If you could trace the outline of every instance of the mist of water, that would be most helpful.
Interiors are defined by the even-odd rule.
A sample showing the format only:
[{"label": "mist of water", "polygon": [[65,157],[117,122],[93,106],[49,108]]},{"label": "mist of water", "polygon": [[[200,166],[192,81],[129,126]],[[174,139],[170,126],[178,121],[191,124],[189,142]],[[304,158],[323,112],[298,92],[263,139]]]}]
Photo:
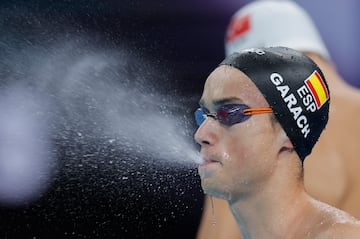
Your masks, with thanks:
[{"label": "mist of water", "polygon": [[[149,79],[137,79],[139,72],[118,73],[119,67],[127,67],[122,64],[128,61],[127,56],[107,56],[96,53],[82,56],[76,63],[71,66],[62,84],[60,98],[63,102],[68,113],[72,115],[71,119],[82,123],[86,127],[99,127],[101,131],[92,132],[98,137],[104,136],[113,137],[113,143],[125,146],[126,151],[155,157],[159,160],[175,165],[179,163],[193,163],[198,161],[198,156],[193,145],[190,129],[192,120],[178,113],[185,113],[183,107],[187,106],[181,99],[167,95],[156,93],[156,85],[148,83],[157,81],[148,74],[151,69],[145,62],[138,64],[146,70],[134,67],[133,71],[139,71],[148,75]],[[135,85],[133,81],[138,81]],[[85,114],[88,118],[84,119]]]},{"label": "mist of water", "polygon": [[[69,67],[64,75],[60,88],[57,98],[61,103],[73,124],[78,124],[79,134],[83,134],[82,130],[89,133],[89,128],[93,128],[90,134],[98,138],[105,137],[110,138],[111,143],[117,144],[129,153],[135,153],[154,157],[158,160],[174,165],[181,164],[190,164],[198,162],[199,158],[194,147],[191,132],[192,119],[182,116],[186,111],[183,99],[157,93],[156,79],[162,72],[152,72],[151,65],[143,60],[133,59],[130,55],[123,52],[118,54],[100,51],[82,54]],[[64,56],[63,62],[72,62]]]},{"label": "mist of water", "polygon": [[[18,105],[11,105],[20,111],[11,118],[3,118],[2,126],[21,117],[23,121],[17,120],[18,123],[12,133],[31,127],[31,122],[35,122],[33,116],[43,116],[50,121],[37,124],[38,130],[53,139],[69,140],[76,141],[84,138],[93,139],[98,143],[111,144],[127,154],[141,155],[152,158],[156,164],[165,164],[169,167],[194,167],[201,161],[194,144],[192,136],[194,129],[191,109],[187,109],[189,100],[177,96],[171,92],[171,87],[165,90],[157,85],[158,78],[165,77],[163,73],[155,70],[147,60],[136,58],[128,49],[104,49],[91,44],[81,37],[74,40],[59,41],[55,44],[22,46],[18,51],[15,46],[5,45],[6,53],[1,60],[2,66],[1,82],[4,92],[16,87],[22,91],[13,91],[12,95],[31,95],[40,100],[41,104],[37,104],[37,108],[32,110],[27,118],[22,116],[22,108]],[[25,175],[42,173],[41,180],[33,185],[51,181],[51,167],[40,166],[33,158],[29,157],[26,161],[34,166],[25,168],[29,171]],[[54,150],[50,144],[28,146],[36,149],[38,154],[46,155],[49,160],[43,164],[56,164],[56,156],[50,157],[48,153]],[[11,161],[14,154],[11,150],[27,155],[26,148],[19,144],[11,149],[2,150],[0,162]],[[34,131],[28,130],[27,138],[38,137]],[[12,192],[3,189],[0,194],[7,195]],[[21,177],[24,173],[12,173],[13,176]],[[0,148],[4,148],[6,144],[2,142]],[[167,81],[171,85],[171,78]]]}]

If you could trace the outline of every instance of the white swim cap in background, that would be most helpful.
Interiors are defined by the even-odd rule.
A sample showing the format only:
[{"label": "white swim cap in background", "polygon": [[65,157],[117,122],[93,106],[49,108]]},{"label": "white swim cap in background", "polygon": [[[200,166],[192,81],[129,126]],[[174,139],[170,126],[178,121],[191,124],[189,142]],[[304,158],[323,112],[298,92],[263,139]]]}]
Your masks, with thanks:
[{"label": "white swim cap in background", "polygon": [[330,55],[314,23],[306,11],[294,2],[290,0],[259,0],[250,3],[237,11],[233,16],[227,29],[225,40],[225,52],[227,56],[234,52],[247,48],[281,46],[292,48],[301,51],[315,52],[330,60]]}]

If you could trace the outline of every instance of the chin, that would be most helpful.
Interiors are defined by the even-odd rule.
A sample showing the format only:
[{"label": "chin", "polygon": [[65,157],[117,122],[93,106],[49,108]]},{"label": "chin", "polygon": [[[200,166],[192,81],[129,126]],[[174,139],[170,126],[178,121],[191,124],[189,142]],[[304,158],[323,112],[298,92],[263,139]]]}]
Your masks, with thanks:
[{"label": "chin", "polygon": [[208,194],[207,195],[222,199],[227,199],[228,192],[225,192],[220,186],[213,183],[209,182],[211,180],[202,179],[201,184],[204,194]]}]

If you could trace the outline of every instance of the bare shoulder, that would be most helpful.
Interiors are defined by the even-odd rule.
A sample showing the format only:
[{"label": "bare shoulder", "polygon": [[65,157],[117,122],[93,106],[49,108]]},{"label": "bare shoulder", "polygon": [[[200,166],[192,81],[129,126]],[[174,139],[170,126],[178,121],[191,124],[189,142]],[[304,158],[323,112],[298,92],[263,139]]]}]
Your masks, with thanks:
[{"label": "bare shoulder", "polygon": [[319,235],[318,239],[359,239],[360,237],[360,222],[358,221],[344,221],[342,222],[338,222],[334,224],[333,224],[324,231]]},{"label": "bare shoulder", "polygon": [[323,221],[319,224],[321,224],[321,226],[317,228],[319,229],[316,234],[316,239],[360,239],[360,221],[355,218],[349,214],[343,211],[325,204],[318,203],[321,209]]}]

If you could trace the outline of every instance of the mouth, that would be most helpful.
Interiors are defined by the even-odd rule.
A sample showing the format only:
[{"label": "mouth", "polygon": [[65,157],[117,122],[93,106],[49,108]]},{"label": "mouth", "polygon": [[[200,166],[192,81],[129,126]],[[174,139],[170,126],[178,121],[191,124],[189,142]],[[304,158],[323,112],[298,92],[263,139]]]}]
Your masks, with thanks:
[{"label": "mouth", "polygon": [[205,179],[206,178],[211,177],[219,170],[221,170],[222,163],[218,158],[214,157],[204,157],[203,155],[203,160],[201,164],[199,164],[198,169],[199,174],[201,179]]},{"label": "mouth", "polygon": [[215,163],[220,164],[222,163],[218,160],[217,159],[204,157],[201,164],[198,166],[206,166],[212,164],[217,164]]}]

